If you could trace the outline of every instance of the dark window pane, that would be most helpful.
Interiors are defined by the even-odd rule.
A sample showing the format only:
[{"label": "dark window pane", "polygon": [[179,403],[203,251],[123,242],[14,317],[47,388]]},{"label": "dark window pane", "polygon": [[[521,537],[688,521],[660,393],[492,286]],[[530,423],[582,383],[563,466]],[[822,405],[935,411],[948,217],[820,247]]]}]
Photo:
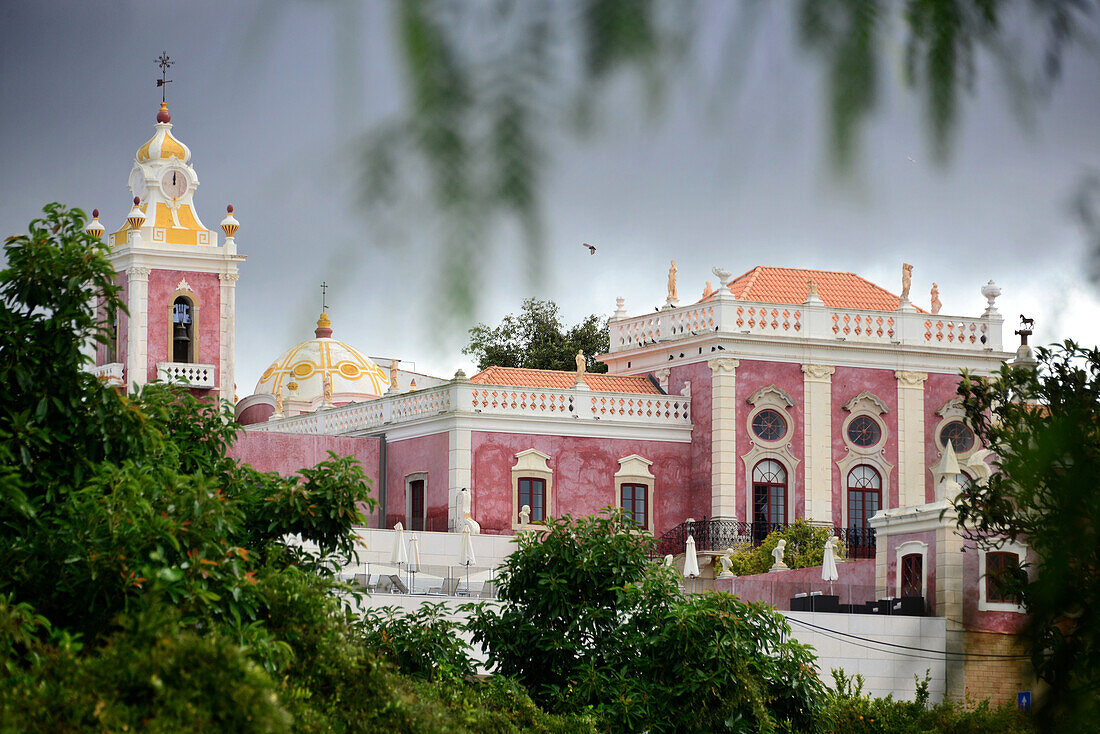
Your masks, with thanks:
[{"label": "dark window pane", "polygon": [[991,552],[986,554],[986,576],[984,580],[986,587],[986,598],[987,602],[1008,603],[1017,603],[1017,599],[1001,588],[998,581],[1001,576],[1012,573],[1018,568],[1019,560],[1017,554],[1008,552]]},{"label": "dark window pane", "polygon": [[410,517],[409,519],[410,529],[420,531],[425,530],[425,499],[424,495],[425,483],[423,480],[416,480],[409,483]]},{"label": "dark window pane", "polygon": [[640,527],[648,527],[648,487],[640,484],[622,484],[621,489],[621,505],[627,518],[632,520]]},{"label": "dark window pane", "polygon": [[847,434],[850,441],[857,446],[864,447],[870,447],[876,445],[880,440],[882,434],[880,424],[869,416],[861,415],[853,419],[848,425]]},{"label": "dark window pane", "polygon": [[919,554],[908,554],[902,557],[902,563],[901,572],[902,576],[901,585],[901,597],[922,596],[923,574],[923,557]]},{"label": "dark window pane", "polygon": [[545,521],[545,480],[534,478],[521,478],[518,483],[519,487],[519,506],[521,510],[524,505],[530,506],[531,511],[530,521],[535,522]]},{"label": "dark window pane", "polygon": [[787,434],[787,425],[783,416],[777,410],[765,409],[755,415],[752,422],[753,433],[759,438],[766,441],[777,441]]},{"label": "dark window pane", "polygon": [[975,437],[970,428],[960,421],[954,421],[944,426],[940,433],[939,440],[942,446],[946,447],[948,441],[951,441],[955,452],[958,453],[969,451],[974,444]]}]

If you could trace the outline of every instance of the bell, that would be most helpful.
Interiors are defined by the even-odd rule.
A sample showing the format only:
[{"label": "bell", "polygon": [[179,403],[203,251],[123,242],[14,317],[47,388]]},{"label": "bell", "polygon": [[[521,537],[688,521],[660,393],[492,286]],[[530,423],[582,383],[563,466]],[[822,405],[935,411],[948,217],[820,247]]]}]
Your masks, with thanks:
[{"label": "bell", "polygon": [[173,339],[176,342],[189,342],[190,338],[186,327],[183,323],[177,322],[175,325]]}]

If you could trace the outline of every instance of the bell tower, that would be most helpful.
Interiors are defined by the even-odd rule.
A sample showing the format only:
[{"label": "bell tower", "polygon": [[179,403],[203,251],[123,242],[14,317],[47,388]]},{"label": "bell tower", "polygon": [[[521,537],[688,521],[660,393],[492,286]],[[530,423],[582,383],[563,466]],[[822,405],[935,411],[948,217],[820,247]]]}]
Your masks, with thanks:
[{"label": "bell tower", "polygon": [[[234,401],[235,293],[239,265],[246,257],[237,253],[235,235],[239,227],[231,204],[220,225],[224,240],[202,223],[193,199],[200,182],[191,162],[191,150],[172,134],[171,116],[163,97],[152,136],[136,153],[128,183],[134,204],[121,227],[109,235],[110,257],[128,314],[119,314],[111,327],[111,343],[97,347],[95,373],[129,389],[157,380],[186,384],[199,394]],[[105,230],[95,217],[87,230],[97,235]],[[164,70],[172,63],[162,56],[161,65]]]}]

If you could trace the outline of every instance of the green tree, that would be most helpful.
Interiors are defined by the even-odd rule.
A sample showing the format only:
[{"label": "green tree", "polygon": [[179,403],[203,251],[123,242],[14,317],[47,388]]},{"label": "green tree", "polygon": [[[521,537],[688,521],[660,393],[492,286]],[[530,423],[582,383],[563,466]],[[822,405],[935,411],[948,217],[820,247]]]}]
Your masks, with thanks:
[{"label": "green tree", "polygon": [[725,593],[683,599],[673,572],[649,559],[654,540],[625,521],[617,509],[598,517],[554,519],[543,533],[523,533],[499,572],[500,606],[475,606],[469,626],[475,641],[483,644],[494,669],[523,683],[537,702],[551,710],[595,710],[603,727],[616,731],[766,731],[778,726],[814,732],[823,692],[810,649],[790,639],[790,629],[781,615],[762,604],[746,604]]},{"label": "green tree", "polygon": [[530,298],[524,300],[520,315],[508,314],[496,328],[480,323],[469,330],[470,341],[462,353],[475,357],[479,369],[495,366],[575,371],[577,350],[584,350],[587,372],[607,372],[607,365],[596,360],[596,355],[609,352],[609,338],[606,319],[591,315],[572,327],[566,328],[561,319],[558,306],[553,302]]},{"label": "green tree", "polygon": [[1091,730],[1100,718],[1100,493],[1096,489],[1100,471],[1100,351],[1067,342],[1059,347],[1037,349],[1037,370],[1006,365],[992,378],[966,376],[960,385],[969,423],[995,456],[995,469],[988,482],[976,484],[954,501],[962,531],[983,546],[996,549],[1007,539],[1024,543],[1036,554],[1033,564],[994,579],[1027,606],[1033,663],[1039,675],[1051,685],[1049,702],[1042,712],[1046,731]]},{"label": "green tree", "polygon": [[[258,472],[226,456],[239,430],[226,403],[194,399],[187,391],[153,384],[132,395],[123,395],[86,373],[82,345],[105,335],[89,297],[98,293],[109,310],[121,308],[104,244],[84,233],[84,213],[51,204],[26,234],[6,240],[7,267],[0,274],[0,374],[7,388],[0,403],[0,721],[3,731],[56,732],[140,730],[154,732],[203,731],[253,732],[391,730],[397,732],[507,731],[591,731],[583,717],[545,715],[509,681],[480,685],[462,679],[471,669],[466,647],[440,639],[454,628],[425,613],[397,622],[398,628],[424,621],[436,660],[415,659],[417,671],[447,671],[430,683],[396,673],[387,658],[412,668],[397,650],[374,644],[376,629],[354,609],[356,592],[332,579],[333,569],[351,554],[361,507],[372,505],[364,470],[351,459],[334,456],[292,478]],[[313,552],[284,540],[292,533],[316,545]]]}]

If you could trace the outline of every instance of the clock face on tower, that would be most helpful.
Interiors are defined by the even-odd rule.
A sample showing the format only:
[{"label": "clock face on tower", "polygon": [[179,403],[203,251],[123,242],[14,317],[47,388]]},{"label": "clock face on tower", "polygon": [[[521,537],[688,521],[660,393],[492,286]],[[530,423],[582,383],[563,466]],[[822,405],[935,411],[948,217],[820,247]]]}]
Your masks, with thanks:
[{"label": "clock face on tower", "polygon": [[134,196],[145,198],[145,193],[146,185],[144,172],[136,165],[131,174],[129,182],[129,186]]},{"label": "clock face on tower", "polygon": [[177,169],[170,169],[163,174],[161,181],[161,188],[166,197],[172,199],[177,199],[185,193],[188,187],[188,181],[186,175],[181,171]]}]

